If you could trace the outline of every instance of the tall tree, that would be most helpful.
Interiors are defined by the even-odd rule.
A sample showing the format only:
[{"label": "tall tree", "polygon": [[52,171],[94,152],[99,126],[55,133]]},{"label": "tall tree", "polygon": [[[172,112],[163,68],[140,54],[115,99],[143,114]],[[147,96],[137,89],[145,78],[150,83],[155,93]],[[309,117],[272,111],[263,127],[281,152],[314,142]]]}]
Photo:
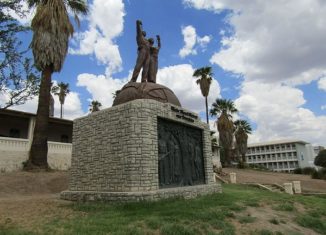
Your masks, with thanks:
[{"label": "tall tree", "polygon": [[60,118],[63,118],[63,106],[65,102],[66,95],[69,94],[70,90],[69,89],[69,83],[65,83],[61,82],[56,86],[55,85],[52,89],[52,92],[59,97],[60,107]]},{"label": "tall tree", "polygon": [[95,100],[93,100],[89,106],[90,107],[89,111],[92,113],[95,112],[100,111],[100,108],[102,105],[99,101]]},{"label": "tall tree", "polygon": [[207,98],[209,94],[210,87],[212,80],[213,73],[212,72],[212,67],[207,66],[207,67],[200,68],[196,70],[195,71],[193,75],[195,77],[199,77],[199,79],[195,82],[200,85],[201,92],[204,97],[205,97],[206,115],[207,124],[209,123],[208,116],[208,103]]},{"label": "tall tree", "polygon": [[232,100],[222,99],[216,99],[216,100],[212,105],[212,107],[210,111],[211,116],[219,116],[217,120],[217,127],[219,134],[219,141],[225,155],[225,159],[224,166],[230,166],[231,162],[232,154],[233,138],[234,126],[232,120],[232,114],[236,113],[238,111],[235,107],[234,103]]},{"label": "tall tree", "polygon": [[88,10],[85,2],[81,0],[28,0],[29,6],[31,8],[36,6],[36,13],[32,21],[31,26],[33,32],[33,36],[31,44],[36,68],[42,72],[42,75],[40,87],[38,107],[36,117],[33,139],[28,162],[25,167],[28,169],[37,167],[40,168],[48,168],[47,155],[48,149],[47,144],[47,140],[49,113],[50,94],[51,84],[51,77],[53,72],[60,72],[66,56],[68,48],[68,39],[73,35],[74,29],[70,21],[67,9],[69,8],[75,15],[75,19],[79,22],[77,14],[81,13],[86,14]]},{"label": "tall tree", "polygon": [[22,9],[21,0],[12,0],[10,1],[0,1],[0,94],[5,100],[3,104],[0,104],[0,108],[7,108],[14,105],[19,105],[24,103],[28,100],[33,98],[38,93],[39,77],[38,73],[32,65],[33,63],[32,59],[27,57],[26,54],[27,50],[22,49],[23,46],[21,41],[17,38],[17,34],[28,31],[27,27],[23,26],[15,19],[10,15],[10,11],[13,11],[17,14],[23,17],[25,13]]},{"label": "tall tree", "polygon": [[236,148],[238,155],[241,155],[241,157],[239,157],[240,163],[244,164],[245,162],[245,155],[247,151],[247,148],[248,134],[251,134],[252,130],[251,126],[250,125],[246,120],[243,120],[239,119],[241,120],[237,120],[234,122],[235,128],[235,134],[236,144]]}]

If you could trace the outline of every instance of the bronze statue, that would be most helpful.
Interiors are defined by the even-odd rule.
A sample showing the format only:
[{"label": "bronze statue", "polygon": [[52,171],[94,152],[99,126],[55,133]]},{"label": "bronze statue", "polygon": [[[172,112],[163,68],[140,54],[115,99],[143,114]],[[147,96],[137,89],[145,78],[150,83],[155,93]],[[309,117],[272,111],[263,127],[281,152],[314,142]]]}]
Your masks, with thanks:
[{"label": "bronze statue", "polygon": [[148,76],[148,82],[156,83],[156,77],[158,69],[158,57],[159,51],[161,47],[160,36],[158,35],[156,35],[157,41],[157,47],[153,46],[154,45],[154,41],[153,39],[149,39],[150,45],[151,45],[150,50],[150,60]]},{"label": "bronze statue", "polygon": [[150,60],[150,42],[145,38],[146,36],[146,32],[142,30],[142,22],[139,20],[137,20],[136,23],[137,35],[136,39],[138,47],[138,55],[136,63],[131,80],[131,82],[136,82],[141,69],[142,69],[142,75],[141,82],[146,82],[148,77],[148,73]]}]

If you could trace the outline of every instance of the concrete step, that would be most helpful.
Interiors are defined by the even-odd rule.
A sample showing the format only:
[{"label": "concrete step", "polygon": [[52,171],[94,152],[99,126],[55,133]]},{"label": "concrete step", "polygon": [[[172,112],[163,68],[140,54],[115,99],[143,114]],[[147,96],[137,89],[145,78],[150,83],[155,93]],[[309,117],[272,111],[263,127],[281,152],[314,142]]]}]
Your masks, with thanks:
[{"label": "concrete step", "polygon": [[262,184],[264,187],[270,191],[275,192],[284,192],[284,190],[282,186],[275,184]]}]

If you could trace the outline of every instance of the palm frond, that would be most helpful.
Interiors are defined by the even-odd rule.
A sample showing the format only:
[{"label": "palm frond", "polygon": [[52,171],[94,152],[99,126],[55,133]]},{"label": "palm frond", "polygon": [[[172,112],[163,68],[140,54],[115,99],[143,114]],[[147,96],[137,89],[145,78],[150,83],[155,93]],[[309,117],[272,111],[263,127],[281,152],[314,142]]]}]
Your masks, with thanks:
[{"label": "palm frond", "polygon": [[70,8],[76,16],[80,13],[86,14],[88,10],[85,2],[81,0],[28,0],[29,6],[37,6],[36,13],[32,21],[31,27],[34,33],[32,41],[30,46],[32,47],[36,67],[40,70],[44,70],[45,67],[50,66],[55,73],[61,70],[62,66],[68,50],[68,39],[74,34],[74,29],[70,21],[67,8]]},{"label": "palm frond", "polygon": [[82,0],[68,0],[67,3],[68,7],[77,15],[77,14],[81,14],[86,15],[88,12],[89,11],[86,1]]},{"label": "palm frond", "polygon": [[212,68],[207,66],[207,67],[200,68],[196,70],[195,71],[193,74],[194,77],[200,77],[197,81],[196,79],[196,83],[200,85],[201,92],[204,97],[207,97],[209,93],[210,86],[212,81],[212,77],[211,76],[213,75],[212,70]]},{"label": "palm frond", "polygon": [[237,119],[234,123],[234,124],[236,128],[237,129],[241,129],[247,134],[251,134],[252,130],[252,129],[248,121],[240,119],[238,121]]},{"label": "palm frond", "polygon": [[77,23],[78,27],[80,27],[80,21],[78,15],[79,14],[81,14],[86,15],[88,12],[89,11],[87,5],[85,1],[81,0],[68,0],[67,3],[67,4],[73,13],[74,15],[75,22]]},{"label": "palm frond", "polygon": [[210,112],[211,116],[217,116],[223,113],[225,113],[229,115],[229,117],[232,117],[232,113],[233,114],[237,112],[238,112],[233,101],[228,99],[219,99],[218,97],[212,105],[212,109],[211,107]]}]

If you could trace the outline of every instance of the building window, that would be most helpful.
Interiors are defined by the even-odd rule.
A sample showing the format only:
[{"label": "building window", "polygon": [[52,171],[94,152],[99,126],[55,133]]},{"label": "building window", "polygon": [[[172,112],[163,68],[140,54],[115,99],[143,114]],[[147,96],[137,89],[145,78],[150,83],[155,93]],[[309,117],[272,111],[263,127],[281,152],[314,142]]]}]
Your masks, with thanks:
[{"label": "building window", "polygon": [[304,159],[303,152],[301,152],[301,159],[303,162]]},{"label": "building window", "polygon": [[61,142],[64,143],[68,143],[69,141],[69,137],[66,135],[61,135]]},{"label": "building window", "polygon": [[11,130],[10,128],[9,137],[16,138],[20,138],[20,130],[12,128]]}]

